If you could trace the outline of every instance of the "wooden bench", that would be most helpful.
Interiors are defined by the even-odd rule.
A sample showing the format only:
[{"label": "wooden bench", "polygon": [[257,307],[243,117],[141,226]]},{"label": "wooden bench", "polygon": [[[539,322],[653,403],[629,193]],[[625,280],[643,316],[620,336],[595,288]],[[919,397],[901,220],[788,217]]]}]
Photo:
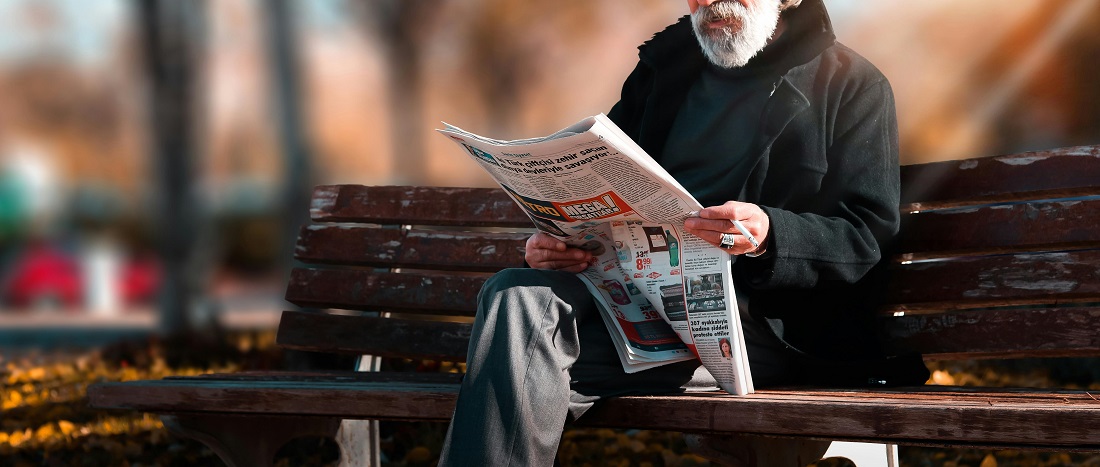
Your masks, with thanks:
[{"label": "wooden bench", "polygon": [[[893,346],[921,351],[929,359],[989,359],[1100,355],[1100,146],[1096,146],[902,167],[903,223],[890,304],[881,311],[881,329]],[[281,318],[277,341],[285,348],[373,356],[360,362],[377,369],[378,358],[464,361],[478,288],[492,271],[521,265],[529,221],[508,196],[498,189],[406,187],[322,186],[315,190],[311,212],[314,223],[302,229],[295,256],[305,265],[294,270],[286,292],[287,300],[310,311],[286,311]],[[714,393],[611,399],[589,412],[581,425],[664,430],[727,436],[734,433],[785,437],[927,445],[1089,451],[1100,450],[1100,399],[1082,390],[1019,389],[925,386],[899,389],[768,389],[743,398]],[[452,414],[459,374],[393,372],[249,373],[98,384],[88,390],[94,407],[132,409],[163,414],[170,428],[208,443],[231,465],[264,465],[283,441],[306,434],[335,434],[343,419],[446,421]],[[343,443],[344,463],[364,464],[376,454],[367,438]],[[341,436],[358,436],[348,427],[367,423],[348,421]]]}]

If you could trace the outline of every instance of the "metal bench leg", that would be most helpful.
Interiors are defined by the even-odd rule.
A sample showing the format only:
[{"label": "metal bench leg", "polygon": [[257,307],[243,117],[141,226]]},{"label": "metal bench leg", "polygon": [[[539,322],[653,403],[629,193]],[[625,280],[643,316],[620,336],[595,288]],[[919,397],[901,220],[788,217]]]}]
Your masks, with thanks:
[{"label": "metal bench leg", "polygon": [[310,417],[281,417],[259,416],[217,415],[181,415],[161,416],[166,427],[174,434],[199,441],[209,447],[230,467],[260,467],[273,465],[275,455],[282,446],[292,439],[307,436],[322,436],[332,438],[336,435],[341,420]]},{"label": "metal bench leg", "polygon": [[830,442],[805,439],[780,438],[742,434],[724,435],[703,435],[685,434],[685,440],[691,451],[714,462],[718,465],[742,467],[765,467],[778,466],[803,467],[822,458]]},{"label": "metal bench leg", "polygon": [[[337,442],[341,450],[341,458],[339,467],[380,467],[380,441],[379,422],[375,420],[344,420],[337,438]],[[357,361],[355,370],[361,372],[376,372],[380,370],[381,357],[369,355],[361,355]],[[375,313],[379,316],[387,317],[390,313]]]},{"label": "metal bench leg", "polygon": [[340,447],[341,455],[339,467],[381,467],[379,445],[379,426],[377,420],[343,420],[336,441]]},{"label": "metal bench leg", "polygon": [[897,445],[891,444],[863,443],[834,441],[822,458],[835,457],[841,457],[849,459],[859,467],[896,467],[900,466]]}]

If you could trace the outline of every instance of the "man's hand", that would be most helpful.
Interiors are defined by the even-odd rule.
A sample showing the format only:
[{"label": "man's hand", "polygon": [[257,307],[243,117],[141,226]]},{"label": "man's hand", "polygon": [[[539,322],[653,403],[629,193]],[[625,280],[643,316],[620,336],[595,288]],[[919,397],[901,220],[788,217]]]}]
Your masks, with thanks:
[{"label": "man's hand", "polygon": [[527,240],[525,250],[525,260],[532,268],[558,270],[573,273],[578,273],[586,269],[595,258],[588,252],[575,247],[569,247],[563,242],[551,236],[538,231]]},{"label": "man's hand", "polygon": [[[764,211],[758,206],[754,204],[732,201],[728,201],[722,205],[705,208],[699,212],[699,218],[688,218],[684,225],[687,231],[720,248],[721,234],[733,234],[735,240],[733,248],[723,248],[731,254],[739,255],[747,253],[761,253],[765,247],[770,229],[770,220]],[[753,246],[736,228],[730,220],[738,220],[760,244],[760,249]]]}]

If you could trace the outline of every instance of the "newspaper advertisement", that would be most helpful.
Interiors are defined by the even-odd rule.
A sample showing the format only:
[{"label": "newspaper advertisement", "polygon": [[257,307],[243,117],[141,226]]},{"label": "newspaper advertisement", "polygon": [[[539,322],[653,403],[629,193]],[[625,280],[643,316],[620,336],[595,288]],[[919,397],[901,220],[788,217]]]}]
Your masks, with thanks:
[{"label": "newspaper advertisement", "polygon": [[537,229],[593,254],[597,261],[578,275],[594,297],[626,372],[633,372],[697,357],[727,393],[742,395],[754,392],[731,274],[731,258],[726,252],[683,230],[683,222],[703,207],[669,174],[603,114],[587,118],[547,137],[505,141],[478,136],[450,125],[439,131],[454,141],[524,209]]}]

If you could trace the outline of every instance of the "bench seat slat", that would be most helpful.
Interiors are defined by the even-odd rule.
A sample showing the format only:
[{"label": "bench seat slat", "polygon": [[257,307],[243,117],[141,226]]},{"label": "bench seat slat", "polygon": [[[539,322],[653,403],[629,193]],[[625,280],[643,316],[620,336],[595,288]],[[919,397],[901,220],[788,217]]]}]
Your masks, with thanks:
[{"label": "bench seat slat", "polygon": [[816,436],[827,439],[873,440],[903,444],[920,443],[983,446],[1025,446],[1043,449],[1056,449],[1060,446],[1072,445],[1074,449],[1099,447],[1094,417],[1100,414],[1100,405],[1090,398],[1084,397],[1073,400],[1057,395],[1041,399],[1036,397],[1020,403],[991,400],[975,400],[968,403],[933,396],[917,401],[907,398],[862,398],[857,391],[844,398],[820,397],[811,391],[798,398],[776,398],[765,389],[734,400],[722,395],[628,397],[614,398],[593,409],[590,415],[602,426],[621,428],[653,425],[655,414],[676,414],[659,421],[662,425],[677,425],[667,429],[689,431],[700,427],[719,432],[760,433],[797,436]]},{"label": "bench seat slat", "polygon": [[935,315],[909,315],[882,320],[882,328],[889,344],[898,348],[921,352],[927,360],[1001,358],[1095,356],[1100,353],[1100,331],[1096,326],[1096,316],[1100,316],[1100,307],[1086,306],[1080,307],[976,310]]},{"label": "bench seat slat", "polygon": [[[855,388],[845,389],[831,388],[781,387],[764,389],[772,399],[800,400],[811,394],[824,400],[853,400],[857,398],[867,400],[888,399],[892,400],[907,399],[918,401],[933,397],[940,401],[952,400],[967,404],[980,403],[985,404],[1043,402],[1055,396],[1081,403],[1092,399],[1088,392],[1077,390],[1053,390],[1029,388],[997,388],[929,385],[920,387],[916,392],[911,388],[877,388],[872,391]],[[340,382],[384,383],[441,385],[460,384],[464,375],[459,373],[379,371],[375,372],[364,372],[340,370],[294,371],[267,371],[260,370],[231,373],[215,373],[187,376],[169,376],[164,379],[188,381],[194,379],[236,381],[254,381],[258,380]]]},{"label": "bench seat slat", "polygon": [[448,275],[441,273],[396,273],[346,269],[315,269],[297,268],[292,271],[285,298],[290,302],[303,307],[322,308],[335,308],[353,310],[422,312],[432,314],[473,316],[476,305],[477,295],[488,275]]},{"label": "bench seat slat", "polygon": [[1100,302],[1100,250],[1079,251],[966,258],[932,262],[898,265],[889,288],[889,305],[885,310],[886,314],[902,310],[908,313],[924,313],[955,309],[1001,306],[1047,304],[1073,302]]},{"label": "bench seat slat", "polygon": [[934,211],[903,215],[898,251],[904,260],[916,260],[965,254],[994,254],[1027,251],[1044,251],[1100,247],[1100,229],[1096,228],[1100,215],[1100,199],[1006,205],[959,210]]},{"label": "bench seat slat", "polygon": [[493,272],[508,267],[522,267],[525,243],[530,233],[453,232],[443,231],[386,229],[358,226],[314,225],[302,229],[296,250],[296,258],[307,263],[353,265],[392,268],[396,267]]},{"label": "bench seat slat", "polygon": [[437,359],[451,361],[465,361],[472,325],[467,323],[381,318],[289,311],[284,311],[277,332],[277,342],[281,347],[299,350],[348,354],[368,354],[385,357],[399,357],[415,359]]},{"label": "bench seat slat", "polygon": [[901,166],[902,212],[1002,202],[1100,195],[1100,146],[1083,146],[994,157]]},{"label": "bench seat slat", "polygon": [[328,185],[315,188],[311,208],[311,218],[317,222],[337,222],[450,226],[513,227],[532,227],[531,221],[510,196],[498,188],[469,188],[390,186]]},{"label": "bench seat slat", "polygon": [[176,380],[186,380],[197,378],[208,380],[243,381],[261,381],[265,380],[306,382],[310,381],[327,382],[362,382],[385,383],[389,382],[402,383],[435,384],[459,384],[464,376],[460,373],[373,371],[352,371],[330,370],[302,371],[276,370],[272,371],[255,370],[230,373],[213,373],[190,376],[168,376],[163,379]]},{"label": "bench seat slat", "polygon": [[[581,419],[580,425],[697,432],[726,431],[849,439],[871,439],[890,442],[1006,446],[1100,448],[1100,431],[1093,429],[1100,412],[1100,404],[1080,390],[1075,393],[1037,391],[1022,397],[1019,390],[1003,391],[993,390],[950,397],[942,389],[925,392],[925,388],[908,388],[908,394],[895,394],[890,391],[761,391],[739,398],[712,392],[670,396],[623,397],[608,399]],[[191,378],[99,384],[89,391],[90,402],[97,407],[117,407],[159,412],[211,412],[319,415],[355,418],[445,421],[452,415],[458,384],[384,382],[312,381],[231,381]]]}]

